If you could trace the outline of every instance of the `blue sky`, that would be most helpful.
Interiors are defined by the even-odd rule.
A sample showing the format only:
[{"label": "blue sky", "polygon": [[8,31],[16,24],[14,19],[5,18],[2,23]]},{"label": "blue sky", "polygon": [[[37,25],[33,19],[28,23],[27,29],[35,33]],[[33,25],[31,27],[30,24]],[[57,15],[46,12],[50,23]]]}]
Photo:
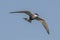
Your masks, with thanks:
[{"label": "blue sky", "polygon": [[[60,17],[59,19],[60,15],[60,0],[0,0],[0,40],[60,40]],[[46,31],[40,22],[39,22],[35,20],[31,22],[33,23],[28,23],[28,22],[22,19],[25,17],[29,17],[27,15],[23,14],[11,14],[8,12],[15,11],[19,11],[20,10],[28,10],[32,12],[33,13],[38,13],[40,16],[41,17],[45,19],[49,26],[50,34],[49,36]]]}]

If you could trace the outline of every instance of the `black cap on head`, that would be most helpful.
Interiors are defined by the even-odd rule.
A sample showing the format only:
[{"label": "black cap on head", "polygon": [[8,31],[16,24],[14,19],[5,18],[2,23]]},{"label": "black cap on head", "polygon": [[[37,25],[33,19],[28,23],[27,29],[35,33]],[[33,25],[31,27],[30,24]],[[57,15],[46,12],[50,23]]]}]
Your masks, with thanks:
[{"label": "black cap on head", "polygon": [[35,14],[39,16],[36,12]]}]

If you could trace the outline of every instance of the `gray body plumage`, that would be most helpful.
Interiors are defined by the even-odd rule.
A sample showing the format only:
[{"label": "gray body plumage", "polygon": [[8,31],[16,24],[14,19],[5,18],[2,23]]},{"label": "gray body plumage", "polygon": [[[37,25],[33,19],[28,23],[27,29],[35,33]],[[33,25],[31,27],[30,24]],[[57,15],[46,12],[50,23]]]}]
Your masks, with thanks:
[{"label": "gray body plumage", "polygon": [[9,12],[12,13],[24,13],[28,15],[30,17],[28,18],[23,18],[26,20],[31,23],[32,20],[36,20],[40,21],[46,30],[49,35],[49,29],[47,24],[45,20],[39,17],[40,16],[36,13],[37,14],[33,14],[29,11],[24,10],[26,11],[21,11]]}]

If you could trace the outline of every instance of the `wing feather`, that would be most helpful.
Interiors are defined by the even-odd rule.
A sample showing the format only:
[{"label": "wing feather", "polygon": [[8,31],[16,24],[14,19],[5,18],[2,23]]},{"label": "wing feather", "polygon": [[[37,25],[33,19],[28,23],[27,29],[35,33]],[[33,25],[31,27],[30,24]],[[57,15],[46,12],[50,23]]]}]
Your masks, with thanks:
[{"label": "wing feather", "polygon": [[26,11],[21,11],[9,12],[12,13],[24,13],[30,16],[34,15],[29,11],[24,10]]},{"label": "wing feather", "polygon": [[41,22],[44,27],[46,30],[49,35],[49,29],[47,24],[45,20],[41,18],[37,17],[36,19]]}]

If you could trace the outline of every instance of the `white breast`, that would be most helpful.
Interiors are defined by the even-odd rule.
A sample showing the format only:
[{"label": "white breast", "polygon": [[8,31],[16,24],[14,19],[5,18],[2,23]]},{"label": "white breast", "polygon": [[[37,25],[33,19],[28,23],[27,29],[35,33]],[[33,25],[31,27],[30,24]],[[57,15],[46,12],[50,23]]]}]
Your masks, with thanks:
[{"label": "white breast", "polygon": [[35,18],[39,16],[38,15],[35,15],[31,18]]},{"label": "white breast", "polygon": [[36,17],[39,15],[34,15]]}]

